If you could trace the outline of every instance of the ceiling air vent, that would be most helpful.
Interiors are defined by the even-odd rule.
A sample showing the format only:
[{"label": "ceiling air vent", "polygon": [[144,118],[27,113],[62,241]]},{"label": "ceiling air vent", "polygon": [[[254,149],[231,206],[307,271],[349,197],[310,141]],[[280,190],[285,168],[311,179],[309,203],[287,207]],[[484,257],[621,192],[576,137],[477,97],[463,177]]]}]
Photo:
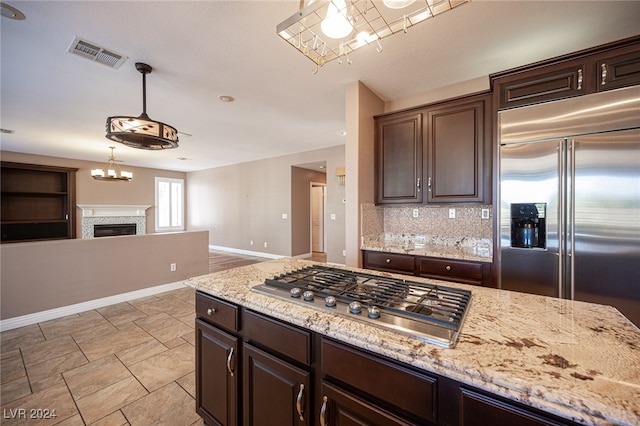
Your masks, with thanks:
[{"label": "ceiling air vent", "polygon": [[67,51],[106,65],[116,69],[126,61],[127,56],[122,55],[106,49],[95,44],[88,42],[77,37],[75,37],[69,47]]}]

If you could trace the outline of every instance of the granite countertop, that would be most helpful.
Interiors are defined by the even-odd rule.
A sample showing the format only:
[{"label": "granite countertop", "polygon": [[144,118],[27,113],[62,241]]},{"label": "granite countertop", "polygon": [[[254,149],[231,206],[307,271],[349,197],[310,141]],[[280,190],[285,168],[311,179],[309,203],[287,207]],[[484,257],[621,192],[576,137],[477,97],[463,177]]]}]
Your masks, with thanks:
[{"label": "granite countertop", "polygon": [[[315,262],[285,258],[188,279],[185,284],[207,293],[330,337],[371,351],[424,370],[436,373],[579,423],[603,425],[640,425],[640,330],[612,307],[454,283],[446,284],[472,290],[472,300],[456,346],[452,349],[444,348],[344,317],[330,314],[252,292],[251,287],[263,283],[265,279]],[[390,276],[395,275],[367,270],[368,273]],[[418,281],[432,282],[436,281],[414,277]],[[351,271],[357,268],[342,267]]]},{"label": "granite countertop", "polygon": [[462,239],[428,238],[422,236],[410,235],[393,235],[383,234],[381,235],[363,237],[360,249],[365,250],[433,257],[488,262],[492,262],[492,250],[490,241],[483,239]]}]

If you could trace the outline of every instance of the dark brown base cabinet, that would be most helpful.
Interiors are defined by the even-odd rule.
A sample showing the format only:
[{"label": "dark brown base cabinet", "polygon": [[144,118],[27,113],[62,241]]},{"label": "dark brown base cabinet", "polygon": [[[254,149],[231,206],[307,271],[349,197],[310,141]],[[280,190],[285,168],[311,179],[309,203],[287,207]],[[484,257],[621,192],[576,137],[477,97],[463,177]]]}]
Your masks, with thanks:
[{"label": "dark brown base cabinet", "polygon": [[403,364],[253,311],[197,291],[196,296],[196,410],[207,425],[281,426],[296,425],[338,426],[435,425],[452,426],[497,425],[526,426],[575,424],[546,413],[467,386],[459,382]]}]

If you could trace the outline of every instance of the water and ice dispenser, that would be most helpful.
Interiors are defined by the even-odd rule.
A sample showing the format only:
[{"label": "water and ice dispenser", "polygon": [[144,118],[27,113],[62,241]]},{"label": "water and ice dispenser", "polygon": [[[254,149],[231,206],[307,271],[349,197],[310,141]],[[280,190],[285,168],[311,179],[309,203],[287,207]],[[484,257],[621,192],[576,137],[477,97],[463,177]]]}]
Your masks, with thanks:
[{"label": "water and ice dispenser", "polygon": [[520,248],[537,248],[546,249],[546,227],[545,223],[546,203],[519,203],[517,204],[511,204],[511,247]]}]

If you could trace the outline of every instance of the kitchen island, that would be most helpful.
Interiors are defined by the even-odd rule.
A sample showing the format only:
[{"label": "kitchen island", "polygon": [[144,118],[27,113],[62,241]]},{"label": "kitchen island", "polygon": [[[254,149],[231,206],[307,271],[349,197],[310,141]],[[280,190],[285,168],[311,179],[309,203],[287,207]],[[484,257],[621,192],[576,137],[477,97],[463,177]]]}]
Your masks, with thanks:
[{"label": "kitchen island", "polygon": [[[612,307],[453,283],[445,283],[472,291],[471,303],[456,346],[451,349],[444,348],[341,316],[337,316],[253,292],[251,288],[268,278],[314,263],[295,259],[279,259],[189,279],[186,283],[200,291],[235,306],[291,324],[298,330],[307,330],[332,341],[344,343],[397,362],[419,372],[432,373],[443,380],[453,380],[480,392],[496,396],[577,424],[640,425],[640,330]],[[306,422],[320,411],[319,402],[310,402]],[[438,417],[430,420],[437,424],[445,416],[441,407]],[[412,276],[412,280],[434,282]],[[233,352],[226,359],[228,368]]]}]

